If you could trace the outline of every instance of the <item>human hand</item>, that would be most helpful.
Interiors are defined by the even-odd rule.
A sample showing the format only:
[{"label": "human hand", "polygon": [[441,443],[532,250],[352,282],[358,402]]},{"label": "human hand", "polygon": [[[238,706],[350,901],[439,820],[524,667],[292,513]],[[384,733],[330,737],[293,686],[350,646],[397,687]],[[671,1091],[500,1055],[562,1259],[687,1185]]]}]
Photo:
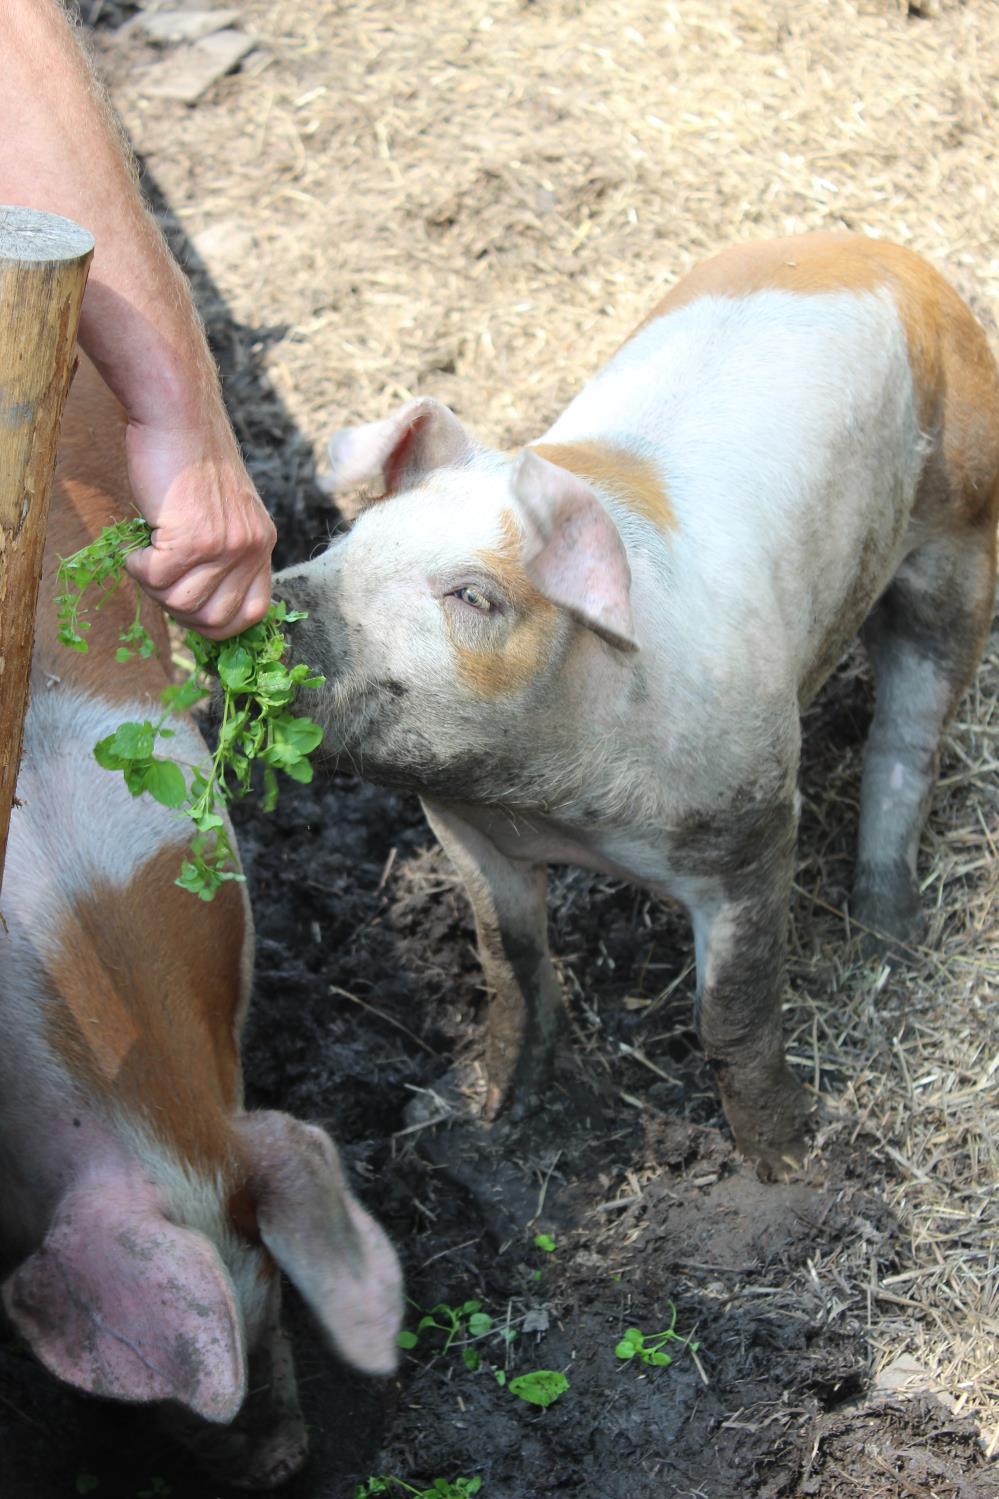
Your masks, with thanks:
[{"label": "human hand", "polygon": [[248,475],[225,416],[213,414],[198,425],[158,426],[132,421],[126,429],[126,454],[133,499],[153,531],[151,546],[131,554],[125,566],[146,592],[181,624],[213,639],[225,639],[261,620],[272,598],[270,557],[276,537],[275,528]]}]

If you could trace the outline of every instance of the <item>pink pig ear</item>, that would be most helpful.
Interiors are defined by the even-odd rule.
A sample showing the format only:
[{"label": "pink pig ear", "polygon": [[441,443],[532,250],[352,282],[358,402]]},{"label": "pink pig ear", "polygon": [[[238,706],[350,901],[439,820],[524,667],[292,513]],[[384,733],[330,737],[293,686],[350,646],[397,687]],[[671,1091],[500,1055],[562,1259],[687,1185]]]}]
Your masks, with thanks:
[{"label": "pink pig ear", "polygon": [[439,401],[424,397],[409,401],[386,419],[334,432],[328,446],[330,473],[324,477],[323,486],[330,494],[339,495],[361,486],[378,486],[388,495],[414,484],[421,476],[436,469],[457,466],[475,449],[475,443],[454,414]]},{"label": "pink pig ear", "polygon": [[334,1144],[325,1131],[278,1112],[261,1112],[245,1116],[240,1123],[261,1236],[268,1250],[302,1295],[344,1358],[367,1374],[393,1373],[398,1361],[397,1335],[402,1321],[402,1277],[396,1254],[385,1233],[351,1194]]},{"label": "pink pig ear", "polygon": [[630,597],[631,573],[623,543],[611,518],[585,481],[525,448],[514,471],[511,486],[526,531],[523,558],[528,579],[545,596],[613,646],[624,651],[637,651]]},{"label": "pink pig ear", "polygon": [[212,1422],[230,1422],[238,1412],[247,1393],[244,1352],[232,1287],[216,1248],[201,1233],[172,1224],[156,1209],[150,1189],[116,1181],[79,1190],[65,1198],[41,1247],[10,1276],[3,1286],[3,1302],[10,1318],[42,1362],[57,1377],[92,1394],[134,1402],[172,1399]]}]

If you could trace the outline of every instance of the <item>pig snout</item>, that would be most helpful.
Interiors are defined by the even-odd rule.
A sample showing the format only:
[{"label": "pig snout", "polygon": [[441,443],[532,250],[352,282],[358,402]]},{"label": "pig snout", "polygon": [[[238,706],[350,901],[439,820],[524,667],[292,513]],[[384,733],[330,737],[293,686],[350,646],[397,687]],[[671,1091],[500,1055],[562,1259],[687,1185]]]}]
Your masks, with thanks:
[{"label": "pig snout", "polygon": [[249,1393],[237,1417],[227,1427],[208,1426],[176,1406],[164,1411],[161,1422],[164,1429],[191,1452],[202,1467],[228,1486],[252,1490],[271,1489],[284,1483],[302,1467],[308,1455],[308,1437],[298,1402],[296,1381],[290,1343],[280,1324],[280,1285],[275,1279],[263,1335],[249,1359],[248,1381]]}]

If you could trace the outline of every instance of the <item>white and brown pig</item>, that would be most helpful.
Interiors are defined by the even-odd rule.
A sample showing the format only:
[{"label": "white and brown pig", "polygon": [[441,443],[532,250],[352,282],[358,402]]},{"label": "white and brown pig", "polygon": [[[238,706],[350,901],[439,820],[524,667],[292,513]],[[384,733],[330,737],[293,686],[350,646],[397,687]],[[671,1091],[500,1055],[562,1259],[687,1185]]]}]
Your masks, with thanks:
[{"label": "white and brown pig", "polygon": [[[248,1487],[270,1487],[296,1471],[307,1451],[291,1355],[280,1326],[280,1269],[286,1272],[347,1361],[374,1374],[394,1369],[402,1287],[396,1255],[382,1231],[353,1197],[327,1133],[278,1112],[243,1113],[238,1039],[252,983],[253,931],[244,885],[228,883],[208,905],[174,885],[191,824],[144,796],[133,800],[120,777],[98,768],[92,746],[124,720],[156,716],[171,659],[163,619],[150,605],[145,620],[160,646],[159,656],[122,665],[113,660],[119,631],[133,613],[130,587],[94,612],[89,654],[78,656],[56,643],[53,601],[56,563],[130,510],[119,410],[91,367],[82,366],[67,404],[45,564],[23,755],[4,874],[0,944],[0,1264],[6,1311],[41,1361],[57,1376],[82,1390],[127,1401],[169,1402],[170,1422],[221,1478]],[[169,751],[176,759],[205,764],[207,749],[191,719],[178,718]]]},{"label": "white and brown pig", "polygon": [[633,881],[687,906],[696,938],[699,1031],[739,1147],[769,1171],[800,1150],[805,1096],[784,1060],[781,1019],[787,921],[797,825],[800,715],[860,628],[873,661],[878,701],[865,758],[853,913],[862,926],[904,945],[919,936],[917,848],[934,780],[940,736],[976,666],[992,616],[999,475],[999,392],[996,367],[980,326],[946,281],[911,251],[862,237],[820,233],[728,249],[684,278],[536,442],[514,457],[488,450],[440,403],[413,399],[388,419],[335,434],[330,447],[334,491],[363,486],[382,493],[321,556],[278,577],[278,592],[311,612],[298,643],[327,675],[327,742],[373,779],[418,789],[433,827],[467,884],[491,988],[487,1112],[532,1101],[551,1061],[560,997],[546,941],[545,864],[566,861]]}]

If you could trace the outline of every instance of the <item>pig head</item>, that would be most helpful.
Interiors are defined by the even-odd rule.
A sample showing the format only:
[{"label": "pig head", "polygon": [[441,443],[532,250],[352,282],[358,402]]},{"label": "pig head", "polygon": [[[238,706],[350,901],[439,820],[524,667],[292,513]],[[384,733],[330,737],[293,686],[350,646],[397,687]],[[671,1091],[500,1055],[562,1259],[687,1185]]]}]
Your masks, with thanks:
[{"label": "pig head", "polygon": [[[3,1303],[13,1323],[48,1370],[84,1392],[131,1402],[155,1402],[220,1479],[247,1487],[271,1487],[301,1466],[307,1447],[290,1353],[280,1326],[280,1271],[297,1287],[338,1353],[359,1370],[384,1375],[394,1369],[402,1295],[398,1260],[385,1234],[353,1195],[326,1131],[282,1113],[244,1111],[239,1045],[252,979],[254,936],[244,884],[227,882],[211,903],[196,900],[175,884],[188,837],[181,819],[96,765],[92,747],[123,721],[160,716],[159,693],[171,678],[163,619],[145,606],[160,655],[116,663],[117,636],[134,612],[128,589],[109,596],[93,617],[89,654],[80,657],[56,645],[52,620],[58,555],[69,555],[128,507],[120,413],[91,367],[84,363],[68,402],[47,548],[23,755],[7,853],[0,932],[0,1269]],[[170,754],[189,764],[207,764],[208,751],[192,719],[173,718]]]},{"label": "pig head", "polygon": [[[290,567],[277,578],[277,592],[311,615],[296,627],[296,648],[328,676],[319,707],[327,725],[324,754],[346,756],[371,778],[447,797],[529,805],[565,802],[591,775],[580,773],[579,725],[606,693],[613,699],[635,651],[628,559],[613,523],[585,484],[527,450],[514,463],[477,445],[447,408],[424,398],[409,403],[388,420],[336,435],[330,447],[337,490],[365,482],[387,490],[386,497],[367,503],[350,531],[305,567]],[[610,721],[597,710],[593,738],[597,740]]]}]

